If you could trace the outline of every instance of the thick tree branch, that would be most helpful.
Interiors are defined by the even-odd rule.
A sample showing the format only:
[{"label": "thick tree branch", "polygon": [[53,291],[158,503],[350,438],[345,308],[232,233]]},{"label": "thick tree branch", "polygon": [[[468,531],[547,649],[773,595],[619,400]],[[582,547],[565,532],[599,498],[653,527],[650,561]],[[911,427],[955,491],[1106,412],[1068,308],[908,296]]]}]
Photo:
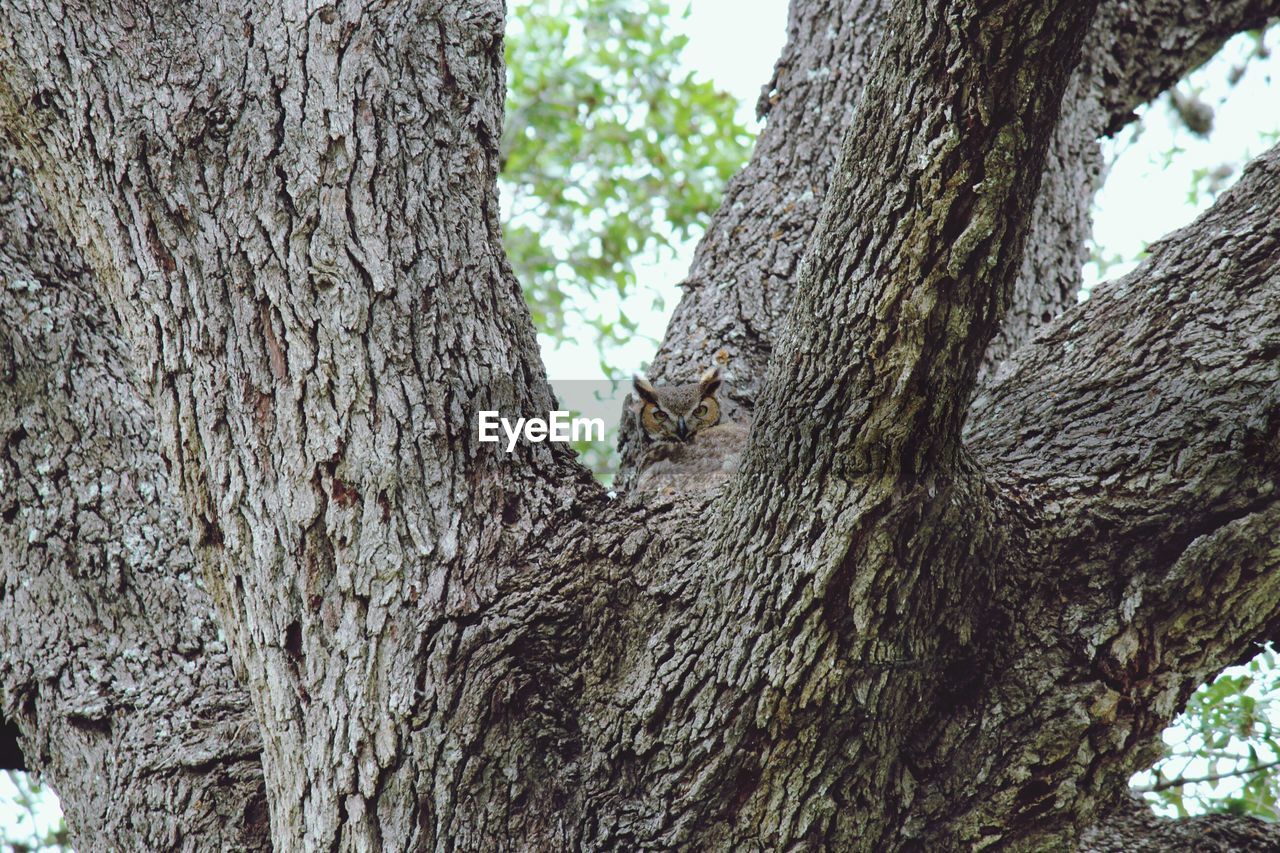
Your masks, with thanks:
[{"label": "thick tree branch", "polygon": [[1054,498],[1059,520],[1058,546],[1065,554],[1083,546],[1103,552],[1113,544],[1154,530],[1163,530],[1160,547],[1170,554],[1221,522],[1254,511],[1273,498],[1280,462],[1280,334],[1273,319],[1280,314],[1280,149],[1273,149],[1250,165],[1239,183],[1194,224],[1151,246],[1149,258],[1132,274],[1098,289],[1094,298],[1074,309],[1016,358],[1010,376],[975,407],[985,413],[971,425],[969,440],[974,452],[1003,477],[1016,476],[1026,489]]},{"label": "thick tree branch", "polygon": [[[1066,83],[1094,9],[1092,3],[1030,8],[1017,4],[972,9],[961,5],[891,18],[888,28],[897,35],[882,46],[880,62],[860,102],[800,278],[788,328],[772,359],[753,443],[744,459],[747,477],[779,490],[834,471],[840,478],[908,481],[950,467],[983,352],[1008,306],[1047,147]],[[766,457],[760,435],[769,437]]]},{"label": "thick tree branch", "polygon": [[1172,820],[1156,817],[1144,802],[1126,797],[1123,807],[1082,837],[1079,853],[1166,853],[1178,850],[1193,850],[1199,853],[1248,853],[1280,849],[1280,825],[1246,817],[1221,814],[1201,816],[1184,820]]},{"label": "thick tree branch", "polygon": [[[993,729],[992,736],[1007,737],[1012,730],[1017,732],[1009,749],[1002,749],[996,744],[988,744],[986,749],[975,749],[976,744],[971,735],[964,734],[965,727],[973,725],[974,719],[967,713],[952,718],[956,724],[952,730],[935,717],[926,716],[934,725],[925,725],[923,719],[919,730],[922,735],[934,732],[927,740],[931,765],[937,772],[928,774],[933,778],[953,779],[958,786],[964,784],[961,780],[977,778],[989,778],[992,784],[973,787],[975,799],[967,801],[962,795],[951,798],[956,810],[947,822],[950,837],[971,839],[985,835],[989,830],[982,827],[1000,826],[1006,839],[1017,839],[1022,843],[1040,843],[1052,837],[1053,827],[1057,824],[1062,834],[1057,838],[1066,839],[1073,836],[1072,822],[1078,820],[1077,816],[1097,809],[1107,794],[1114,791],[1114,787],[1108,787],[1108,783],[1119,777],[1118,769],[1144,757],[1137,746],[1152,735],[1157,724],[1166,721],[1176,707],[1171,703],[1194,684],[1189,678],[1179,682],[1176,689],[1161,697],[1148,693],[1161,683],[1142,684],[1133,706],[1148,708],[1143,718],[1130,729],[1137,738],[1114,749],[1108,748],[1078,755],[1075,760],[1056,764],[1052,767],[1031,769],[1038,755],[1043,760],[1045,741],[1036,732],[1052,733],[1059,743],[1075,745],[1088,737],[1089,721],[1085,721],[1079,731],[1065,732],[1062,725],[1046,726],[1044,715],[1032,713],[1034,709],[1014,699],[1018,696],[1036,695],[1030,691],[1032,686],[1020,681],[1032,672],[1045,673],[1047,661],[1042,650],[1049,649],[1054,656],[1062,654],[1061,642],[1052,642],[1050,636],[1053,632],[1038,625],[1033,633],[1025,624],[1028,614],[1011,610],[1008,615],[1009,621],[1024,628],[1027,633],[1020,633],[1017,644],[1010,644],[1011,648],[1027,649],[1026,655],[1036,656],[1037,666],[1024,665],[1012,668],[1017,677],[1006,683],[1007,687],[1001,687],[999,679],[978,683],[989,684],[996,695],[1005,697],[1004,707],[1022,708],[1026,710],[1025,718],[1036,722],[1027,728]],[[850,591],[857,591],[850,598],[850,607],[865,608],[865,613],[882,613],[893,608],[893,601],[915,596],[909,574],[903,565],[901,556],[897,559],[892,596],[887,599],[874,598],[867,600],[864,595],[877,589],[876,555],[874,541],[877,535],[891,537],[893,533],[880,534],[876,525],[867,531],[847,522],[842,523],[838,514],[833,514],[834,523],[824,517],[817,526],[826,542],[817,552],[819,566],[826,560],[840,560],[840,567],[852,565],[857,567],[846,572],[843,568],[829,576],[819,572],[817,582],[818,595],[835,595],[838,600]],[[874,426],[874,419],[860,412],[846,420],[835,415],[833,409],[827,417],[820,416],[823,410],[821,404],[840,399],[846,389],[820,389],[828,395],[819,394],[819,387],[804,387],[805,370],[804,357],[798,355],[790,362],[782,361],[784,368],[793,373],[785,374],[791,382],[778,384],[778,389],[786,387],[788,396],[784,410],[789,417],[769,419],[770,408],[767,404],[763,409],[766,419],[757,422],[757,442],[761,433],[773,439],[786,432],[786,422],[809,424],[814,412],[819,412],[818,423],[811,430],[821,438],[813,439],[815,447],[841,446],[841,437],[824,434],[824,424],[829,431],[832,425],[848,423],[853,430],[865,429],[869,419]],[[759,547],[758,535],[761,528],[768,530],[779,516],[777,511],[767,509],[773,494],[781,502],[798,492],[817,502],[819,506],[846,507],[850,505],[851,490],[840,491],[838,483],[852,472],[855,476],[860,470],[856,465],[843,469],[838,464],[831,467],[829,478],[827,471],[820,469],[820,474],[797,486],[782,481],[782,485],[777,485],[761,473],[768,470],[767,466],[756,469],[749,463],[744,482],[751,482],[751,494],[743,493],[741,500],[761,503],[766,506],[758,523],[743,524],[741,516],[731,512],[729,516],[731,522],[747,532],[736,540],[743,548],[751,544]],[[803,301],[803,285],[800,305],[793,316],[799,317],[798,324],[812,324],[813,334],[809,339],[802,334],[809,329],[803,327],[798,340],[788,340],[786,344],[805,356],[839,350],[832,342],[837,339],[852,339],[854,348],[870,346],[862,342],[873,334],[868,331],[866,337],[855,334],[835,336],[828,334],[824,324],[833,318],[823,314],[823,304],[839,306],[847,312],[850,300],[843,299],[839,284],[846,281],[864,281],[873,274],[868,268],[866,276],[856,276],[844,269],[835,279],[836,285],[823,294],[825,304],[816,299],[808,302]],[[1223,561],[1224,571],[1232,572],[1231,567],[1253,566],[1245,575],[1250,579],[1267,577],[1266,570],[1271,563],[1263,558],[1271,546],[1265,538],[1259,538],[1258,530],[1264,528],[1271,517],[1265,513],[1247,522],[1242,522],[1252,536],[1243,534],[1239,528],[1223,534],[1232,545],[1224,544],[1216,553]],[[1036,546],[1029,554],[1029,561],[1014,559],[1014,553],[1006,553],[1001,561],[1008,565],[1008,578],[1047,576],[1052,567],[1060,563],[1068,556],[1059,552],[1045,551],[1042,546]],[[1106,698],[1109,694],[1095,681],[1082,693],[1071,690],[1060,690],[1059,703],[1044,703],[1044,707],[1054,707],[1060,712],[1064,710],[1062,703],[1069,701],[1072,707],[1095,705],[1094,699],[1101,701],[1099,713],[1105,714]],[[840,223],[853,223],[831,243],[841,249],[851,245],[858,249],[863,247],[858,238],[858,223],[866,220],[853,210],[846,209],[841,211]],[[810,460],[801,454],[780,453],[775,441],[771,449],[773,464],[786,466],[789,470],[804,472]],[[790,560],[801,556],[795,552],[795,538],[793,534],[779,533],[774,539],[766,538],[766,549],[779,548],[785,555],[790,549]],[[869,629],[865,624],[859,625],[855,615],[854,622],[858,629],[869,632],[892,649],[901,649],[893,643],[894,631],[883,630],[886,626],[873,623],[874,627]],[[1084,773],[1096,784],[1072,786],[1071,790],[1090,793],[1067,796],[1060,795],[1062,780]],[[1000,510],[996,515],[1011,521],[1027,514],[1017,508],[1016,501],[1002,500]],[[949,768],[952,772],[943,772],[940,764],[932,764],[950,749],[956,749],[956,757],[964,766],[960,768]],[[928,384],[931,390],[945,397],[957,387],[954,382],[938,381]],[[1184,618],[1178,621],[1184,631],[1184,641],[1196,635],[1200,629],[1188,625]],[[1247,585],[1239,590],[1238,601],[1242,604],[1259,588]],[[966,772],[970,765],[987,759],[994,759],[996,764],[986,766],[984,775],[981,768],[975,768],[973,773]],[[884,420],[887,429],[900,426],[905,419],[898,416],[901,411],[895,410],[895,417]],[[1096,565],[1090,573],[1081,572],[1083,577],[1105,576],[1107,565]],[[955,572],[959,567],[955,561],[940,557],[933,565],[944,566]],[[1236,635],[1223,644],[1233,646],[1233,653],[1239,653],[1242,640]],[[913,530],[929,529],[930,525],[912,516]],[[883,525],[891,530],[906,519],[900,515]],[[870,405],[874,406],[874,396],[866,394],[848,394],[848,399],[861,400],[873,397]],[[993,788],[998,790],[1002,776],[1007,784],[1007,794],[993,794]],[[859,112],[867,110],[873,96],[873,89],[865,97]],[[914,282],[928,276],[912,269],[912,276],[903,276]],[[925,336],[927,340],[945,339],[945,332],[941,327],[935,335]],[[854,365],[850,373],[856,374],[861,353],[855,348]],[[937,733],[951,731],[955,738],[948,747],[946,739]],[[902,221],[892,216],[868,217],[896,223]],[[917,376],[903,370],[904,386]],[[911,252],[903,251],[892,256],[895,260],[904,256],[915,259]],[[1260,554],[1257,546],[1242,549],[1243,543],[1262,542]],[[1010,594],[1007,600],[1012,609],[1020,596]],[[903,441],[898,447],[910,447],[914,450],[919,445]],[[1268,317],[1275,316],[1275,311],[1263,312],[1255,316]],[[945,625],[945,617],[937,613],[937,625]],[[899,652],[900,659],[907,660],[917,656]],[[869,144],[863,137],[864,148],[875,150],[875,143]],[[1054,596],[1055,601],[1073,600],[1070,596]],[[849,548],[847,555],[842,555],[837,549],[843,545]],[[892,319],[893,315],[884,311],[879,320]],[[1111,602],[1112,613],[1125,613]],[[930,246],[940,243],[950,245],[949,241],[929,241]],[[778,374],[770,372],[771,383],[778,379]],[[825,217],[820,229],[828,226],[830,219]],[[930,580],[936,585],[942,580],[934,575]],[[1041,688],[1048,683],[1060,683],[1041,680],[1038,684]],[[1037,521],[1033,518],[1025,518],[1033,527]],[[1200,672],[1189,675],[1202,678],[1206,673]],[[1097,622],[1088,622],[1089,630],[1093,630]],[[1269,595],[1268,587],[1263,586],[1263,596]],[[1088,690],[1098,690],[1098,696],[1092,696]],[[1044,396],[1035,398],[1042,401],[1054,398]],[[911,505],[910,500],[902,499],[902,505]],[[838,198],[838,189],[832,192],[832,198]],[[1264,209],[1264,215],[1272,216],[1270,209]],[[941,543],[934,543],[936,550],[941,551]],[[1215,458],[1211,453],[1201,457],[1207,459]],[[971,751],[971,759],[964,756],[965,751]],[[1005,819],[995,819],[996,814],[1003,814]],[[917,698],[928,690],[915,692]],[[1053,418],[1038,423],[1054,423]],[[1269,618],[1270,611],[1264,610],[1263,615]],[[1030,782],[1027,776],[1029,772],[1034,773]],[[1145,705],[1139,703],[1137,699],[1147,700]],[[1263,470],[1275,471],[1273,465]],[[909,633],[899,625],[896,629]],[[1167,614],[1179,612],[1166,609]],[[969,809],[964,818],[959,815]],[[998,594],[997,601],[1006,597]],[[1157,522],[1151,529],[1160,528]],[[948,170],[948,174],[954,174],[956,170]],[[1264,253],[1252,257],[1265,257]],[[855,302],[855,317],[858,307]],[[1231,352],[1228,347],[1222,352]],[[855,650],[854,659],[859,659]],[[942,586],[945,596],[947,588]],[[1166,664],[1174,663],[1171,658]],[[1013,692],[1016,687],[1021,693]],[[1080,565],[1073,561],[1071,565]]]},{"label": "thick tree branch", "polygon": [[1133,118],[1133,109],[1160,94],[1213,54],[1233,34],[1262,26],[1270,16],[1280,14],[1279,0],[1237,0],[1187,3],[1151,0],[1140,2],[1109,2],[1103,1],[1082,53],[1082,59],[1064,99],[1063,112],[1052,143],[1013,302],[985,357],[984,380],[989,381],[1017,348],[1027,342],[1037,330],[1076,303],[1090,233],[1092,201],[1102,177],[1097,138],[1119,130]]},{"label": "thick tree branch", "polygon": [[[990,8],[900,6],[873,81],[863,97],[799,293],[792,330],[776,351],[740,488],[718,504],[710,555],[672,571],[669,588],[689,590],[700,572],[710,572],[717,589],[664,611],[649,636],[664,638],[631,663],[619,706],[652,709],[639,727],[646,737],[623,742],[622,754],[645,754],[647,738],[687,744],[696,761],[660,779],[687,793],[662,843],[726,846],[762,837],[781,848],[807,839],[839,848],[891,849],[906,837],[945,848],[1021,832],[1009,803],[944,826],[927,816],[941,807],[926,791],[909,744],[933,708],[944,708],[969,660],[955,661],[945,649],[974,640],[986,596],[988,562],[1003,546],[983,480],[952,453],[981,354],[1011,290],[1022,234],[1063,88],[1092,10],[1074,3]],[[663,648],[698,648],[698,656],[667,660]],[[734,811],[722,812],[727,789],[733,791]],[[956,530],[974,531],[964,542],[951,534]],[[1051,826],[1040,837],[1064,837]]]},{"label": "thick tree branch", "polygon": [[248,6],[234,18],[215,4],[159,7],[0,7],[0,120],[60,225],[80,238],[111,299],[126,307],[125,333],[144,366],[164,452],[199,542],[196,555],[258,711],[274,837],[283,846],[381,845],[387,827],[401,827],[404,845],[454,808],[442,795],[420,799],[414,787],[451,758],[415,742],[413,714],[452,650],[422,653],[448,620],[471,618],[492,601],[525,541],[554,511],[595,490],[563,444],[521,444],[511,456],[475,440],[478,409],[528,416],[554,409],[523,299],[501,253],[495,181],[503,102],[501,3],[416,3]]},{"label": "thick tree branch", "polygon": [[1193,225],[1152,247],[1151,258],[1127,277],[1098,289],[1093,299],[1068,313],[1015,357],[1010,374],[992,390],[970,435],[974,453],[1004,487],[1005,518],[1020,518],[1028,536],[1020,557],[1004,565],[991,621],[1006,626],[993,672],[982,689],[1015,722],[981,736],[977,718],[937,727],[936,742],[957,744],[949,778],[1002,778],[1009,800],[1042,815],[1095,809],[1158,755],[1158,736],[1195,687],[1272,635],[1280,619],[1280,349],[1275,317],[1280,316],[1280,148],[1251,164],[1240,182]]},{"label": "thick tree branch", "polygon": [[43,213],[24,176],[5,162],[0,177],[0,688],[4,717],[19,723],[26,761],[47,776],[60,794],[77,849],[259,849],[269,846],[257,727],[246,696],[234,678],[226,644],[213,620],[212,603],[193,576],[194,562],[154,438],[150,412],[130,384],[124,346],[112,332],[113,320],[77,253],[68,252],[43,221]]},{"label": "thick tree branch", "polygon": [[[1105,134],[1112,134],[1133,119],[1133,110],[1167,90],[1191,70],[1210,59],[1226,39],[1238,33],[1264,27],[1270,19],[1280,16],[1280,3],[1275,0],[1232,0],[1188,3],[1175,0],[1143,0],[1139,2],[1110,2],[1100,5],[1094,49],[1087,50],[1083,62],[1093,83],[1092,92],[1106,116]],[[1103,43],[1102,34],[1110,34]]]},{"label": "thick tree branch", "polygon": [[[651,373],[682,382],[723,347],[732,357],[732,389],[740,417],[753,409],[795,289],[799,261],[807,247],[835,165],[837,146],[851,120],[891,5],[870,0],[852,4],[793,0],[787,46],[760,101],[769,118],[751,162],[727,189],[725,200],[700,244],[681,299]],[[988,351],[983,373],[990,376],[1034,331],[1074,304],[1086,255],[1091,200],[1102,172],[1095,139],[1125,123],[1135,107],[1163,91],[1237,32],[1260,26],[1280,11],[1278,0],[1179,3],[1160,0],[1121,3],[1104,0],[1064,99],[1061,117],[1052,140],[1011,307]],[[636,457],[630,433],[624,429],[624,467],[618,483],[627,486]]]}]

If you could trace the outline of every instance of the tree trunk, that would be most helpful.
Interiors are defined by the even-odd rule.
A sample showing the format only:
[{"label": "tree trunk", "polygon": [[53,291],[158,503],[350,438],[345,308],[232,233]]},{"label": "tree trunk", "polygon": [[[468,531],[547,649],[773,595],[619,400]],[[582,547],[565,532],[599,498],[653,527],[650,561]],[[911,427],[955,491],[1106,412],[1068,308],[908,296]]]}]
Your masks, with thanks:
[{"label": "tree trunk", "polygon": [[[731,355],[741,409],[755,415],[743,473],[716,497],[606,496],[560,444],[520,444],[512,455],[476,440],[477,411],[530,416],[554,408],[525,305],[500,248],[495,185],[503,88],[500,4],[431,2],[245,9],[232,18],[217,6],[0,8],[0,127],[24,174],[6,176],[5,233],[5,295],[0,361],[3,712],[20,726],[25,756],[59,788],[78,847],[327,848],[1063,849],[1122,802],[1127,775],[1151,759],[1155,737],[1198,683],[1272,634],[1280,615],[1280,228],[1280,151],[1263,156],[1207,215],[1155,248],[1142,268],[1071,309],[1098,161],[1091,142],[1234,32],[1257,24],[1275,4],[1086,3],[837,4],[794,0],[789,44],[762,102],[770,123],[702,245],[658,363],[660,372],[688,373],[722,347]],[[1175,828],[1121,814],[1085,842],[1150,841]],[[47,215],[77,252],[30,224]]]},{"label": "tree trunk", "polygon": [[5,164],[0,181],[0,458],[0,683],[3,687],[3,714],[25,731],[24,757],[54,780],[78,849],[192,849],[262,847],[266,841],[267,807],[262,786],[259,731],[194,564],[176,499],[155,442],[152,413],[131,384],[128,350],[103,320],[109,311],[82,259],[42,223],[45,212],[24,175]]}]

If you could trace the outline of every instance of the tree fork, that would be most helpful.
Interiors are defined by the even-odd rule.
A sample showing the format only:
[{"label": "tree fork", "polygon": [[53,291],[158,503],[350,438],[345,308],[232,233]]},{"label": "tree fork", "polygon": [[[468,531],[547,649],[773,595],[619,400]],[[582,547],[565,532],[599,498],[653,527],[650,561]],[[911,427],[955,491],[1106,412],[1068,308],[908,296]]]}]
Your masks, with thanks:
[{"label": "tree fork", "polygon": [[[837,419],[867,400],[912,416],[836,436],[826,455],[783,412],[805,334],[772,339],[789,302],[722,295],[778,360],[760,414],[781,449],[752,457],[773,493],[737,493],[721,501],[605,498],[567,457],[544,444],[492,455],[471,438],[477,408],[543,415],[551,403],[526,313],[498,246],[494,186],[501,99],[501,11],[493,4],[405,4],[388,9],[247,10],[239,21],[210,10],[2,10],[0,120],[63,230],[84,247],[112,313],[80,302],[74,310],[118,329],[142,375],[155,417],[133,402],[136,449],[155,423],[195,548],[254,709],[258,739],[218,728],[211,763],[180,764],[216,800],[223,830],[192,818],[190,844],[262,840],[254,755],[258,742],[277,847],[489,848],[515,837],[534,847],[922,843],[1057,846],[1112,805],[1127,773],[1197,679],[1274,628],[1274,415],[1270,378],[1271,244],[1259,239],[1231,242],[1234,275],[1220,278],[1215,253],[1182,248],[1117,287],[1143,293],[1175,271],[1201,283],[1163,339],[1158,299],[1101,299],[1059,322],[1053,343],[1023,348],[1008,377],[979,391],[966,451],[958,437],[985,344],[1000,321],[1040,168],[1015,173],[991,244],[960,242],[994,265],[957,261],[950,298],[974,321],[941,326],[943,349],[916,360],[899,387],[872,360],[853,371],[841,346],[809,354],[828,376]],[[1203,369],[1206,336],[1220,315],[1242,320],[1231,348],[1209,349],[1215,378],[1241,357],[1248,368],[1206,408],[1172,395],[1163,410],[1187,429],[1141,436],[1151,453],[1106,446],[1093,467],[1062,442],[1106,436],[1099,420],[1046,402],[1067,387],[1086,411],[1106,412],[1104,388],[1128,382],[1122,358],[1097,360],[1102,385],[1072,384],[1080,364],[1052,360],[1069,343],[1085,347],[1141,323],[1151,347],[1188,347],[1201,361],[1165,359],[1150,381]],[[1220,4],[1192,25],[1153,2],[1132,50],[1162,48],[1137,76],[1153,87],[1265,4]],[[1206,250],[1233,227],[1268,237],[1276,180],[1268,160],[1185,235]],[[102,730],[102,706],[49,691],[18,721],[31,741],[52,744],[86,720],[109,761],[146,753]],[[800,294],[829,286],[852,297],[928,291],[891,263],[872,280],[845,277],[844,235],[833,212]],[[62,781],[78,842],[166,837],[158,814],[129,829],[73,784],[80,767],[33,751]],[[1059,68],[1033,80],[1034,133],[984,154],[995,120],[952,150],[960,177],[995,150],[1042,157],[1053,124],[1042,111],[1067,82]],[[983,198],[953,218],[946,197],[921,190],[906,208],[939,215],[886,219],[874,242],[970,223]],[[129,555],[178,581],[152,585],[159,613],[198,614],[171,544]],[[799,209],[856,210],[884,179],[853,161],[845,201],[822,190]],[[967,63],[1021,64],[901,30],[881,49],[892,59],[956,46]],[[1220,593],[1250,606],[1247,625],[1177,619],[1181,609]],[[1159,468],[1186,453],[1209,475],[1161,485]],[[212,692],[226,684],[209,642],[191,653]],[[25,669],[4,671],[6,698],[41,684]],[[1032,409],[1063,420],[1050,437],[1015,416]],[[876,140],[886,152],[920,128],[908,123]],[[30,483],[55,496],[71,487],[31,469]],[[245,706],[228,690],[220,723],[244,718]],[[913,334],[909,321],[882,351],[902,355]],[[1129,548],[1169,523],[1173,535],[1151,548]],[[1218,487],[1238,471],[1251,478],[1239,496]],[[922,376],[939,377],[944,397],[919,393]],[[946,270],[949,258],[926,253],[912,263]],[[1080,482],[1106,482],[1114,510]],[[1124,82],[1105,110],[1131,109]],[[1143,409],[1119,406],[1120,424],[1138,423]],[[1061,593],[1079,594],[1080,610],[1063,612]],[[16,583],[23,566],[5,563],[5,583]],[[15,603],[14,625],[39,618]],[[7,542],[26,535],[5,518]],[[1026,681],[1037,666],[1057,680]]]}]

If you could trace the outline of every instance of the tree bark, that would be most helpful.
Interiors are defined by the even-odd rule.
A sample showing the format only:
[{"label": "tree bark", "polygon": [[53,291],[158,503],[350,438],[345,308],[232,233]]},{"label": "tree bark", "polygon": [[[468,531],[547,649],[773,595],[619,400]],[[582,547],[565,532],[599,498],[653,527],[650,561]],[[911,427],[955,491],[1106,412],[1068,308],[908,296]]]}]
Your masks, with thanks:
[{"label": "tree bark", "polygon": [[[734,416],[747,417],[753,411],[777,337],[790,309],[796,276],[829,187],[838,149],[830,141],[844,137],[880,43],[882,24],[893,4],[877,0],[849,3],[792,0],[787,44],[756,109],[767,121],[748,166],[728,186],[723,204],[699,245],[679,303],[649,372],[657,378],[686,382],[695,365],[709,363],[720,349],[730,355]],[[1139,3],[1103,2],[1067,91],[1047,158],[1012,303],[986,354],[981,379],[993,377],[1010,353],[1075,302],[1090,235],[1090,206],[1102,175],[1097,140],[1127,125],[1137,106],[1155,97],[1213,54],[1231,34],[1259,27],[1280,11],[1275,0],[1185,3],[1145,0]],[[624,488],[632,482],[638,447],[629,424],[624,423],[622,442],[624,465],[617,482]]]},{"label": "tree bark", "polygon": [[1216,814],[1181,820],[1169,820],[1156,817],[1144,803],[1132,801],[1127,803],[1106,823],[1086,832],[1080,848],[1081,853],[1164,853],[1171,850],[1194,850],[1198,853],[1245,853],[1275,849],[1280,834],[1272,824],[1245,817]]},{"label": "tree bark", "polygon": [[[56,781],[79,846],[263,846],[263,804],[278,849],[563,848],[1061,849],[1109,810],[1191,688],[1274,630],[1280,615],[1277,281],[1280,154],[1268,154],[1201,220],[1157,249],[1140,269],[1030,337],[1071,295],[1095,168],[1086,142],[1268,8],[1260,3],[1216,4],[1195,19],[1167,4],[1105,4],[1089,29],[1093,4],[1016,2],[833,6],[797,0],[761,147],[701,247],[661,365],[670,370],[727,347],[755,425],[743,475],[716,498],[606,497],[558,444],[521,444],[511,456],[476,440],[476,411],[532,416],[553,408],[525,306],[500,250],[495,186],[502,107],[501,7],[474,2],[247,9],[232,20],[216,7],[0,8],[0,126],[63,234],[73,236],[94,276],[62,249],[17,246],[4,261],[42,286],[8,288],[0,367],[9,503],[3,505],[5,624],[32,631],[57,612],[65,641],[4,631],[4,711],[22,727],[29,758]],[[96,767],[118,773],[106,799],[92,778]]]},{"label": "tree bark", "polygon": [[[422,782],[447,778],[457,757],[424,710],[451,695],[437,675],[449,655],[453,621],[482,610],[514,568],[515,546],[587,481],[558,444],[523,448],[509,457],[476,442],[472,425],[479,408],[532,414],[553,408],[520,292],[500,251],[495,183],[502,100],[500,5],[418,3],[373,10],[356,7],[247,9],[237,21],[197,5],[151,9],[144,19],[128,10],[5,10],[7,29],[42,41],[46,49],[5,75],[9,131],[58,222],[80,236],[112,299],[121,307],[123,332],[141,357],[164,451],[194,528],[195,553],[262,725],[263,766],[275,840],[308,848],[399,846],[416,834],[424,802],[438,815],[465,792]],[[34,115],[17,109],[43,99],[50,105]],[[94,67],[92,84],[82,85],[77,70]]]},{"label": "tree bark", "polygon": [[199,583],[180,512],[154,438],[150,411],[131,383],[128,352],[106,319],[110,314],[81,258],[52,233],[24,175],[5,162],[0,179],[0,459],[0,693],[5,717],[20,724],[23,756],[54,780],[78,849],[260,849],[269,846],[257,722],[238,682],[208,595]]}]

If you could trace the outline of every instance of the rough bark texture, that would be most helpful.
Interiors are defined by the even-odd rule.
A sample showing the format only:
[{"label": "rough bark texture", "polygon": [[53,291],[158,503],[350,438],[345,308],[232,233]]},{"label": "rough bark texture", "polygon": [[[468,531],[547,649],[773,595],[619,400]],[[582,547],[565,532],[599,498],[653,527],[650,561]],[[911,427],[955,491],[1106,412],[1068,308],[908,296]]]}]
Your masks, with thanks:
[{"label": "rough bark texture", "polygon": [[1273,825],[1249,818],[1226,815],[1211,815],[1176,821],[1158,818],[1140,801],[1131,801],[1119,810],[1111,821],[1086,833],[1080,846],[1080,853],[1168,853],[1175,850],[1202,853],[1256,853],[1276,850],[1280,843],[1280,834]]},{"label": "rough bark texture", "polygon": [[[818,220],[818,212],[829,187],[838,149],[830,143],[846,132],[869,73],[891,3],[881,0],[853,3],[792,0],[787,44],[761,97],[757,112],[768,119],[750,163],[728,186],[723,204],[698,248],[681,299],[650,371],[654,377],[684,381],[723,348],[731,357],[731,389],[738,408],[729,414],[746,418],[754,408],[773,349],[791,305],[799,265]],[[1232,34],[1259,26],[1280,11],[1276,0],[1235,0],[1231,2],[1148,0],[1140,3],[1103,2],[1062,103],[1061,114],[1051,142],[1011,305],[985,357],[983,379],[993,376],[1010,353],[1076,301],[1090,230],[1089,209],[1102,172],[1097,138],[1123,128],[1137,106],[1162,92],[1210,55]],[[622,487],[630,484],[638,446],[624,423]]]},{"label": "rough bark texture", "polygon": [[40,49],[8,58],[4,80],[9,131],[57,220],[81,239],[112,300],[131,309],[120,319],[150,392],[162,446],[194,527],[196,555],[261,722],[264,771],[275,839],[304,847],[401,845],[468,792],[448,781],[475,731],[449,711],[456,686],[439,677],[451,655],[455,623],[485,606],[513,565],[514,547],[538,520],[570,499],[583,478],[560,445],[525,447],[511,457],[474,442],[476,409],[542,413],[552,408],[528,315],[498,243],[495,145],[501,130],[501,6],[468,2],[442,8],[423,2],[377,8],[265,6],[230,19],[213,4],[135,10],[5,8],[5,30],[26,34]]},{"label": "rough bark texture", "polygon": [[[1269,7],[1261,3],[1175,5],[1028,1],[879,5],[795,0],[788,48],[766,98],[771,125],[701,248],[660,364],[672,371],[726,346],[756,424],[743,475],[718,498],[606,497],[556,444],[520,445],[512,456],[475,441],[475,412],[534,415],[552,407],[527,312],[500,250],[494,185],[502,99],[500,6],[428,2],[225,10],[211,4],[0,7],[0,128],[62,233],[75,239],[87,265],[50,241],[7,241],[0,377],[2,574],[4,711],[62,794],[80,847],[262,846],[264,802],[275,847],[290,849],[1064,849],[1111,808],[1190,689],[1279,625],[1280,315],[1280,152],[1263,156],[1209,214],[1165,243],[1134,273],[1032,335],[1073,293],[1096,167],[1091,140]],[[1166,833],[1125,813],[1090,840]],[[6,214],[26,233],[40,208],[20,200]],[[40,640],[56,612],[62,639]],[[116,773],[105,798],[93,773]]]},{"label": "rough bark texture", "polygon": [[260,848],[267,845],[267,805],[262,787],[258,724],[238,683],[208,596],[200,586],[177,503],[156,446],[151,415],[130,381],[129,357],[81,259],[40,221],[44,212],[24,176],[4,162],[0,176],[0,689],[4,715],[24,730],[23,755],[56,783],[78,850]]}]

